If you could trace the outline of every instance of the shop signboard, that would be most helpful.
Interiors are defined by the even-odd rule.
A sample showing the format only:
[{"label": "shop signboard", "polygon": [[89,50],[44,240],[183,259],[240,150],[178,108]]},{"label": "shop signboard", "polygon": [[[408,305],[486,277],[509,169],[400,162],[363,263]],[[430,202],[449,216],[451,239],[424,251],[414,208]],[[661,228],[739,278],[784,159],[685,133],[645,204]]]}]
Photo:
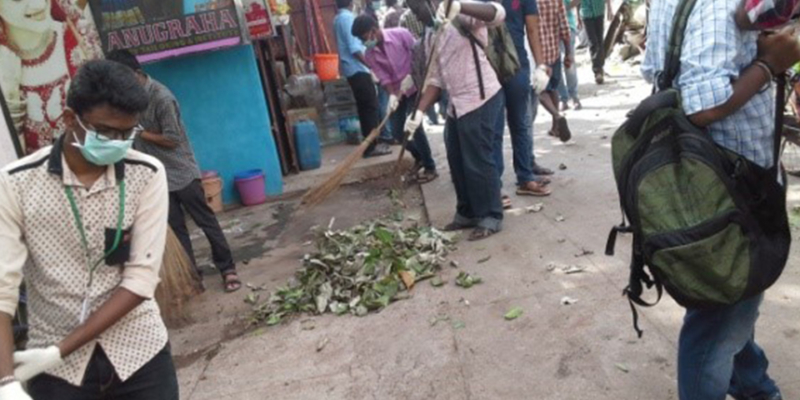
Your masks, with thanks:
[{"label": "shop signboard", "polygon": [[242,42],[242,27],[240,23],[236,3],[231,0],[89,0],[105,53],[120,49],[127,49],[137,56],[140,62],[150,62],[172,57],[237,45]]},{"label": "shop signboard", "polygon": [[251,40],[265,39],[274,36],[274,30],[269,8],[265,3],[264,0],[242,0],[245,18],[249,34]]},{"label": "shop signboard", "polygon": [[[66,106],[66,95],[72,77],[82,63],[88,60],[101,57],[100,41],[85,0],[0,0],[0,83],[9,121],[5,121],[8,131],[17,132],[22,153],[30,153],[49,145],[66,130],[62,115]],[[3,130],[1,145],[4,151],[8,149],[9,133]]]}]

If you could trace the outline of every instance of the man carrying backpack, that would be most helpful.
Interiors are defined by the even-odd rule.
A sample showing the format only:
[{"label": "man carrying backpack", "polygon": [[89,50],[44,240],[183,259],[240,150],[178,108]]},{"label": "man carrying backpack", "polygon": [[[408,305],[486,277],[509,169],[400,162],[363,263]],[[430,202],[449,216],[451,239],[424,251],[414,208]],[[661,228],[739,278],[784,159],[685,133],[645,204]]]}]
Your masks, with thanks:
[{"label": "man carrying backpack", "polygon": [[[496,117],[502,112],[503,102],[500,84],[484,52],[473,50],[472,43],[453,23],[446,23],[432,51],[431,72],[416,112],[412,112],[406,123],[405,132],[414,132],[422,123],[424,111],[437,100],[441,90],[448,90],[450,101],[445,129],[445,142],[451,173],[457,196],[457,209],[453,220],[445,229],[449,231],[468,229],[474,229],[468,240],[481,240],[499,232],[502,226],[503,213],[500,196],[500,181],[493,153]],[[488,36],[487,26],[500,26],[505,18],[505,10],[501,5],[492,2],[462,1],[451,0],[441,3],[436,19],[456,22],[464,29],[468,30],[477,39],[486,44]],[[410,0],[406,3],[421,21],[431,21],[432,7],[429,0]]]},{"label": "man carrying backpack", "polygon": [[[769,88],[772,77],[782,73],[800,59],[800,45],[789,31],[765,35],[742,31],[737,27],[734,15],[740,0],[718,0],[714,1],[697,1],[686,25],[678,74],[672,85],[681,94],[683,110],[693,124],[701,128],[718,144],[764,168],[771,168],[775,163],[774,151],[775,91]],[[678,387],[680,400],[724,400],[728,394],[738,400],[782,400],[779,389],[767,373],[768,361],[764,352],[754,341],[755,325],[764,293],[724,306],[713,308],[696,308],[688,307],[679,339],[678,362]],[[646,80],[656,82],[664,69],[673,16],[682,0],[653,0],[651,4],[647,52],[642,70]],[[719,264],[726,264],[732,256],[719,250]],[[770,254],[758,253],[761,258]]]}]

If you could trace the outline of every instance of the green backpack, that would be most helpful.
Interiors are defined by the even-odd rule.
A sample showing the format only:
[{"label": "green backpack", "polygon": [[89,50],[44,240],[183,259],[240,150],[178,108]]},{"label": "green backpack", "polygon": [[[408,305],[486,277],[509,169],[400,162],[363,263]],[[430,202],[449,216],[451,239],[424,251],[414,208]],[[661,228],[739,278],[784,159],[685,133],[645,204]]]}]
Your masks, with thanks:
[{"label": "green backpack", "polygon": [[472,48],[473,56],[477,71],[480,89],[481,99],[485,99],[485,91],[482,72],[480,66],[477,48],[482,49],[496,74],[501,84],[507,82],[515,76],[521,69],[520,59],[509,31],[504,23],[496,27],[488,27],[487,44],[485,45],[478,39],[474,35],[467,27],[463,26],[458,18],[452,21],[453,26],[458,30],[461,35],[469,39]]},{"label": "green backpack", "polygon": [[[775,167],[766,169],[715,143],[706,131],[693,125],[682,110],[680,91],[670,87],[680,68],[680,56],[685,28],[696,0],[682,0],[674,16],[665,68],[659,78],[660,90],[645,100],[629,114],[625,122],[615,133],[612,140],[613,167],[623,213],[623,223],[613,229],[609,237],[606,253],[613,256],[617,233],[633,233],[629,286],[625,290],[633,313],[634,328],[641,337],[635,305],[652,306],[659,302],[664,288],[680,305],[689,308],[712,308],[730,305],[762,293],[780,277],[788,258],[791,239],[786,208],[786,191],[778,181],[779,165],[780,135],[775,133]],[[782,124],[785,79],[779,77],[776,131]],[[642,299],[644,286],[656,289],[658,298],[653,304]]]}]

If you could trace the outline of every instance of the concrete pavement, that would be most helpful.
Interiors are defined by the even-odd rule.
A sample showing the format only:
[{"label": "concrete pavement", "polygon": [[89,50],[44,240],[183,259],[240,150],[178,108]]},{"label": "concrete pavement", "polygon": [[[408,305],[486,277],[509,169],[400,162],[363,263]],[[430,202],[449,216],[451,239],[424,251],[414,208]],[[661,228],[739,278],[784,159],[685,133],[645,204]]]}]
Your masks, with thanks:
[{"label": "concrete pavement", "polygon": [[[614,259],[602,255],[610,226],[619,223],[620,215],[610,167],[610,136],[630,109],[650,91],[629,66],[611,66],[608,84],[599,88],[590,83],[580,86],[584,110],[567,114],[575,139],[566,146],[545,136],[550,117],[540,110],[536,126],[536,153],[540,164],[556,169],[562,163],[567,167],[555,175],[553,196],[544,199],[512,197],[516,208],[543,203],[542,212],[507,214],[504,232],[479,243],[462,242],[452,257],[466,271],[480,275],[486,282],[467,290],[452,284],[459,270],[448,267],[443,274],[449,283],[438,290],[424,283],[415,288],[411,299],[397,302],[380,313],[361,318],[325,316],[298,319],[279,327],[260,329],[212,347],[180,369],[182,400],[234,399],[424,399],[667,400],[676,398],[676,341],[683,311],[668,298],[653,309],[640,310],[645,337],[638,340],[631,326],[631,312],[621,293],[627,281],[629,238],[621,236]],[[799,259],[796,249],[782,279],[767,295],[756,337],[771,357],[771,373],[783,389],[786,400],[800,398],[800,345],[800,319],[796,318],[800,295],[800,277],[796,265]],[[443,177],[422,187],[426,210],[432,225],[443,226],[452,215],[455,203],[439,127],[430,130],[430,139]],[[280,264],[280,277],[287,277],[303,248],[285,243],[261,258],[252,260],[243,275],[255,284],[265,280],[276,286],[274,274],[247,275],[252,269]],[[505,188],[513,194],[513,169],[510,164],[511,148],[507,137]],[[569,275],[547,268],[550,264],[586,266],[585,272]],[[525,313],[515,321],[505,321],[502,316],[513,307],[522,307]],[[789,185],[792,205],[800,202],[797,180]],[[561,299],[567,296],[577,300],[576,304],[562,306]],[[591,79],[584,69],[582,83]]]}]

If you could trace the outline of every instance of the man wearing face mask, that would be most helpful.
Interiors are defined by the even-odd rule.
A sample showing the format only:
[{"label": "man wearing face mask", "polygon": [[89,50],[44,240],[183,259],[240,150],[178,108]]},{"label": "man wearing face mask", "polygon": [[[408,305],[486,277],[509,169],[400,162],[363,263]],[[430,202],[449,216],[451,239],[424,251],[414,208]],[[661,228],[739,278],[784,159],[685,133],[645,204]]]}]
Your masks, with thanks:
[{"label": "man wearing face mask", "polygon": [[[164,166],[156,159],[130,149],[134,139],[141,131],[137,118],[147,107],[147,94],[130,69],[111,61],[93,61],[82,66],[70,85],[64,117],[68,130],[54,144],[0,170],[0,355],[0,400],[77,400],[103,398],[112,392],[116,397],[134,400],[175,400],[179,399],[177,379],[169,348],[167,333],[154,298],[166,240],[168,207],[168,187]],[[30,326],[28,349],[14,353],[11,324],[23,275],[26,283]],[[27,382],[29,394],[24,393],[21,382]]]},{"label": "man wearing face mask", "polygon": [[[360,15],[354,22],[352,31],[353,35],[361,39],[367,48],[364,60],[378,78],[380,84],[390,95],[385,113],[391,114],[391,131],[398,142],[404,142],[403,132],[405,119],[412,110],[417,89],[411,76],[412,62],[415,40],[411,33],[403,28],[380,29],[376,20],[367,15]],[[421,125],[406,144],[406,148],[415,160],[415,165],[411,172],[411,178],[420,183],[427,183],[439,177],[435,165],[424,129]]]},{"label": "man wearing face mask", "polygon": [[241,288],[241,282],[238,276],[230,247],[214,213],[207,203],[205,193],[200,180],[201,174],[185,129],[177,101],[172,93],[164,85],[145,74],[135,56],[126,50],[119,50],[108,53],[107,59],[120,63],[132,69],[150,97],[148,109],[141,115],[140,121],[144,129],[135,142],[135,148],[143,153],[156,157],[165,165],[169,182],[170,198],[169,224],[194,264],[197,268],[190,234],[186,224],[184,209],[203,231],[207,238],[211,247],[213,261],[222,278],[225,292],[235,292]]}]

